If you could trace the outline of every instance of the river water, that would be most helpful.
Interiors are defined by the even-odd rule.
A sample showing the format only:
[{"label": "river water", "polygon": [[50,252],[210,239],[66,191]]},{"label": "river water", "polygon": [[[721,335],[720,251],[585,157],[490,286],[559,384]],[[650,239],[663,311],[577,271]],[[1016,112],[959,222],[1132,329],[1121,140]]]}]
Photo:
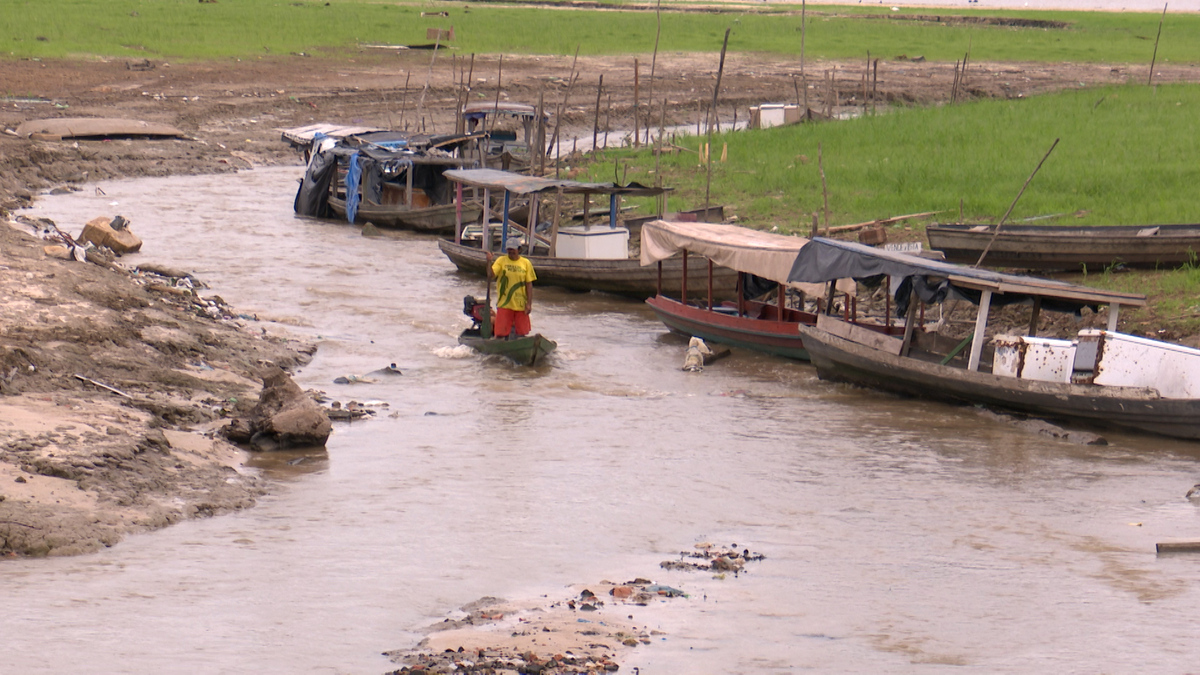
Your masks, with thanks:
[{"label": "river water", "polygon": [[[1200,560],[1189,555],[1155,556],[1155,542],[1200,537],[1200,512],[1182,494],[1200,478],[1200,444],[1110,433],[1108,447],[1082,447],[1025,432],[966,408],[908,400],[818,381],[808,365],[739,351],[698,374],[680,372],[684,340],[668,335],[641,303],[602,295],[538,289],[534,326],[561,343],[548,366],[526,370],[454,350],[462,327],[461,298],[484,291],[481,280],[457,274],[431,238],[402,232],[368,239],[346,224],[295,218],[290,210],[299,166],[225,175],[109,182],[73,195],[45,197],[33,211],[75,233],[94,215],[124,215],[146,244],[125,262],[151,261],[194,270],[218,294],[274,332],[286,330],[319,342],[317,356],[295,379],[344,401],[378,399],[391,405],[373,420],[337,425],[324,453],[255,458],[253,465],[271,480],[272,492],[253,509],[131,537],[108,551],[74,558],[7,561],[0,565],[0,671],[27,674],[141,673],[376,674],[395,668],[379,653],[416,644],[421,629],[482,596],[563,599],[569,584],[645,577],[683,589],[691,596],[631,612],[637,622],[664,632],[625,661],[622,672],[675,673],[1185,672],[1199,663]],[[737,579],[659,570],[658,564],[702,541],[746,547],[767,555]],[[405,374],[371,384],[335,385],[336,376],[365,373],[394,362]]]}]

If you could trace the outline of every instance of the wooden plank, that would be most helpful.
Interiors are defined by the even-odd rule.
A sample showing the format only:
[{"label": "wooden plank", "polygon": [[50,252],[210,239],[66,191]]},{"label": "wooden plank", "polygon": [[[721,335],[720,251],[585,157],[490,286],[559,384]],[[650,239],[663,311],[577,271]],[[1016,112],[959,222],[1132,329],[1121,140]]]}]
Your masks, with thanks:
[{"label": "wooden plank", "polygon": [[1164,542],[1156,544],[1156,553],[1162,553],[1187,552],[1200,552],[1200,541],[1191,541],[1187,542]]},{"label": "wooden plank", "polygon": [[899,356],[903,346],[903,340],[879,333],[857,325],[849,323],[825,314],[818,314],[817,328],[831,334],[867,347],[879,350],[892,355]]}]

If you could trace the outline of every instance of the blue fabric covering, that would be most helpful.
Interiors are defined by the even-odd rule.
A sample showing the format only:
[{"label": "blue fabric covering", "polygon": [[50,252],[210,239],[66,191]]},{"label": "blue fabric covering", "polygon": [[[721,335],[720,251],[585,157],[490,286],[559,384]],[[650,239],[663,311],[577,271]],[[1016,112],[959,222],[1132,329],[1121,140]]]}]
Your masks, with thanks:
[{"label": "blue fabric covering", "polygon": [[356,150],[349,158],[349,163],[345,180],[346,196],[346,213],[347,221],[353,223],[355,219],[356,214],[359,203],[359,194],[358,192],[361,173],[361,167],[359,163],[359,154]]}]

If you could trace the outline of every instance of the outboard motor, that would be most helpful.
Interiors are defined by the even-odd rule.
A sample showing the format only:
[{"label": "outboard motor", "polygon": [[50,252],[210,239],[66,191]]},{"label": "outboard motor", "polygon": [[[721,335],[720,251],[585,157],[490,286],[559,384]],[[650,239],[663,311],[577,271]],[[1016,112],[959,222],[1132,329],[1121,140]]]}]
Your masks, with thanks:
[{"label": "outboard motor", "polygon": [[463,298],[463,313],[472,319],[473,323],[473,328],[477,328],[481,325],[483,314],[487,307],[487,303],[477,300],[474,296],[468,295]]}]

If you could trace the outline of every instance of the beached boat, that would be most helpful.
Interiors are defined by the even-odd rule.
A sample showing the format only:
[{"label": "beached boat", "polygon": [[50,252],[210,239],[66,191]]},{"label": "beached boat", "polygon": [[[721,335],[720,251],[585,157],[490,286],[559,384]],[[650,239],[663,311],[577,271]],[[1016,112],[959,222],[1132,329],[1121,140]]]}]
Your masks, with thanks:
[{"label": "beached boat", "polygon": [[1129,226],[1099,226],[1003,225],[997,236],[993,225],[944,224],[927,226],[926,231],[930,247],[943,252],[948,261],[975,265],[986,248],[983,264],[988,266],[1048,270],[1100,270],[1116,264],[1146,268],[1170,268],[1194,262],[1200,254],[1200,225],[1186,224]]},{"label": "beached boat", "polygon": [[[813,283],[847,277],[862,279],[887,275],[898,306],[908,308],[903,337],[886,336],[822,315],[815,326],[798,328],[819,377],[921,397],[979,404],[1045,418],[1142,431],[1179,438],[1200,439],[1200,350],[1116,332],[1119,307],[1145,305],[1145,296],[1089,288],[1066,283],[959,266],[847,242],[816,238],[801,249],[788,279]],[[919,303],[939,302],[949,296],[964,298],[979,305],[973,333],[963,340],[953,340],[918,328],[915,312]],[[1036,335],[1041,310],[1071,312],[1108,305],[1107,329],[1085,329],[1072,339],[1043,338]],[[1031,304],[1028,334],[986,337],[991,305],[1022,303]]]},{"label": "beached boat", "polygon": [[479,100],[467,103],[462,110],[462,132],[473,134],[476,138],[467,153],[478,159],[477,166],[521,173],[526,173],[535,165],[544,165],[546,138],[546,125],[550,116],[543,111],[540,117],[536,106],[516,102]]},{"label": "beached boat", "polygon": [[[480,204],[490,204],[494,196],[504,195],[500,222],[493,222],[486,208],[478,238],[468,238],[461,223],[456,229],[455,240],[439,240],[439,249],[463,272],[485,276],[487,250],[502,251],[509,232],[515,232],[528,243],[524,253],[534,266],[540,284],[580,291],[601,291],[643,299],[653,296],[660,284],[670,292],[680,292],[685,271],[688,284],[697,287],[708,282],[707,261],[700,256],[678,257],[663,261],[662,271],[642,266],[638,259],[630,256],[630,232],[617,222],[617,199],[622,195],[659,195],[666,189],[632,184],[625,186],[534,177],[487,169],[447,170],[446,177],[460,185],[459,194],[465,196],[465,189],[481,191]],[[607,195],[609,199],[607,222],[592,224],[587,216],[581,225],[561,226],[557,216],[544,228],[531,228],[514,223],[507,215],[516,197],[529,200],[530,222],[540,223],[538,215],[542,195],[556,195],[560,192],[565,195]],[[736,287],[736,271],[720,269],[714,276],[714,293],[721,298],[732,298]]]},{"label": "beached boat", "polygon": [[[699,337],[706,341],[750,349],[795,359],[808,360],[808,355],[798,329],[800,325],[815,325],[821,308],[828,308],[827,285],[789,283],[787,279],[799,250],[809,241],[805,238],[768,233],[733,225],[652,221],[642,227],[641,262],[644,266],[655,265],[684,253],[703,255],[705,270],[729,269],[738,272],[736,301],[720,302],[710,295],[708,284],[689,285],[673,297],[661,290],[646,302],[669,329],[684,335]],[[856,291],[856,284],[847,280],[839,284],[843,293]],[[815,312],[805,311],[806,297],[814,298]],[[873,330],[888,330],[890,322],[872,326]],[[843,305],[848,312],[854,305],[850,295]],[[773,293],[775,302],[755,300]]]},{"label": "beached boat", "polygon": [[492,336],[490,293],[488,299],[481,303],[473,296],[465,296],[463,312],[472,319],[472,326],[462,331],[458,339],[459,343],[483,354],[501,356],[511,360],[519,365],[534,366],[544,361],[546,356],[556,349],[558,343],[540,334],[508,338],[496,338]]},{"label": "beached boat", "polygon": [[456,203],[450,182],[444,178],[444,171],[469,164],[474,160],[458,157],[458,149],[475,139],[469,135],[436,136],[415,135],[399,132],[368,132],[325,141],[318,137],[310,150],[310,160],[295,201],[295,210],[298,214],[337,218],[349,222],[435,233],[452,232],[459,218],[476,219],[483,210],[475,202]]}]

